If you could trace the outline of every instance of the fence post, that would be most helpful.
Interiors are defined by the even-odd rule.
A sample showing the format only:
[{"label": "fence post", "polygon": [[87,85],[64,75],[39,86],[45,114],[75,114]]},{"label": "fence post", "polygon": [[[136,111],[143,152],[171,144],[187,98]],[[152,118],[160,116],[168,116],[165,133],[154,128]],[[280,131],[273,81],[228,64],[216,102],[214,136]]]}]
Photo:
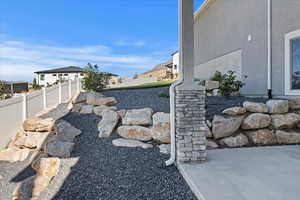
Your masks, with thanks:
[{"label": "fence post", "polygon": [[72,82],[70,78],[69,80],[69,99],[73,98],[72,97]]},{"label": "fence post", "polygon": [[62,102],[62,86],[60,81],[58,82],[59,90],[59,102],[57,103],[61,104]]},{"label": "fence post", "polygon": [[47,105],[46,92],[46,87],[44,87],[42,88],[43,92],[43,108],[46,109],[47,109]]},{"label": "fence post", "polygon": [[22,105],[23,111],[22,109],[23,116],[23,120],[24,122],[27,118],[27,98],[26,94],[22,94],[23,99],[22,103],[24,104]]},{"label": "fence post", "polygon": [[80,80],[81,79],[77,78],[77,94],[81,93],[80,92]]}]

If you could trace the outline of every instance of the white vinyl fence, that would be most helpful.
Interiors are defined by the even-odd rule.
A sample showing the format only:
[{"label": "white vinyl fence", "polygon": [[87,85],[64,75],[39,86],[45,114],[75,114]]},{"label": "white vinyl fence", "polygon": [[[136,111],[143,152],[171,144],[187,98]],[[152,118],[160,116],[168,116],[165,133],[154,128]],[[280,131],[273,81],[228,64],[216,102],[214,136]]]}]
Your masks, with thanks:
[{"label": "white vinyl fence", "polygon": [[40,89],[42,90],[32,92],[21,96],[6,100],[0,101],[0,149],[4,148],[13,136],[15,136],[22,128],[22,124],[25,119],[33,117],[39,113],[46,109],[53,108],[61,103],[65,103],[72,99],[74,96],[78,95],[82,87],[80,79],[66,82],[51,87]]}]

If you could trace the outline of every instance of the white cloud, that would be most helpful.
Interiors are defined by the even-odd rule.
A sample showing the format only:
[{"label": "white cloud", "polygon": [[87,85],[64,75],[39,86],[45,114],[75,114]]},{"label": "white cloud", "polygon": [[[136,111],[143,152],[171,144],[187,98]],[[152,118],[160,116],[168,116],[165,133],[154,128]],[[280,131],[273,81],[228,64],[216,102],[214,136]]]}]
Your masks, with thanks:
[{"label": "white cloud", "polygon": [[[0,79],[10,80],[14,79],[23,80],[32,80],[35,71],[52,68],[62,67],[72,65],[80,66],[82,67],[89,62],[97,64],[107,71],[117,68],[119,69],[121,76],[123,72],[138,70],[146,70],[163,61],[162,57],[156,55],[150,56],[122,55],[114,54],[112,49],[109,47],[101,45],[76,47],[65,47],[54,45],[50,46],[30,43],[22,41],[12,40],[0,40]],[[138,46],[144,45],[144,42],[138,42],[134,44]]]},{"label": "white cloud", "polygon": [[138,41],[132,42],[122,41],[123,40],[115,42],[115,45],[120,46],[134,46],[141,47],[146,45],[147,44],[143,41]]}]

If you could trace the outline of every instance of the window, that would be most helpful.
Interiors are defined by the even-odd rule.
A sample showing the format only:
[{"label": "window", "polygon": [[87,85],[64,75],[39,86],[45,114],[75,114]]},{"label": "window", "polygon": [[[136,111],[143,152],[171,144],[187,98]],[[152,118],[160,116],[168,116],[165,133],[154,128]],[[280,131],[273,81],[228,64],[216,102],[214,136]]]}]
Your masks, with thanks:
[{"label": "window", "polygon": [[174,69],[176,70],[177,69],[177,65],[174,65]]},{"label": "window", "polygon": [[40,77],[40,80],[43,81],[45,80],[45,75],[43,73]]},{"label": "window", "polygon": [[56,77],[57,75],[58,74],[54,74],[52,75]]},{"label": "window", "polygon": [[68,76],[68,74],[64,74],[64,76]]},{"label": "window", "polygon": [[300,95],[300,30],[298,30],[293,32],[286,34],[285,39],[285,94],[288,95]]},{"label": "window", "polygon": [[62,74],[57,75],[60,77],[61,77],[64,75]]}]

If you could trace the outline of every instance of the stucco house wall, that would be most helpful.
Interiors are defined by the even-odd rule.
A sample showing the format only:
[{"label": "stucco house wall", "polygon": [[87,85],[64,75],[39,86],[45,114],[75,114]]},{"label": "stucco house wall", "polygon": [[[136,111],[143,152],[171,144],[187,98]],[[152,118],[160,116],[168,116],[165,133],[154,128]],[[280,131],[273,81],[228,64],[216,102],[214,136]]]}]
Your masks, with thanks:
[{"label": "stucco house wall", "polygon": [[[36,79],[39,85],[43,86],[47,86],[47,82],[50,86],[51,85],[57,82],[60,78],[66,80],[74,80],[78,78],[83,78],[83,74],[81,73],[72,73],[66,72],[64,73],[44,73],[36,74]],[[41,79],[42,75],[44,75],[44,80]],[[66,75],[68,76],[65,76]]]},{"label": "stucco house wall", "polygon": [[267,0],[216,0],[204,13],[195,18],[195,78],[208,79],[217,69],[224,72],[230,69],[237,71],[240,79],[245,80],[246,85],[242,91],[243,94],[254,95],[267,95],[267,79]]}]

